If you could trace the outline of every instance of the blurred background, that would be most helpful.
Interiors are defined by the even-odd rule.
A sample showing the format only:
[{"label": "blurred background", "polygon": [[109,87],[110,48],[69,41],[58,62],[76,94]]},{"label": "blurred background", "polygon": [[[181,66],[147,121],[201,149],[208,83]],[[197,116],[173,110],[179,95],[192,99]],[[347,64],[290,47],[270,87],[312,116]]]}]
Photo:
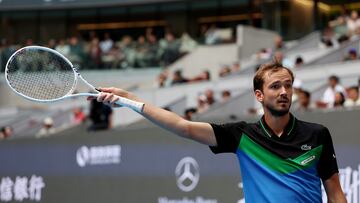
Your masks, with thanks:
[{"label": "blurred background", "polygon": [[[294,71],[295,77],[292,111],[298,118],[327,125],[332,135],[340,169],[340,179],[349,203],[360,203],[360,131],[359,123],[360,113],[360,63],[359,59],[360,37],[360,1],[350,0],[143,0],[0,0],[0,69],[3,74],[7,60],[20,46],[39,45],[54,49],[66,56],[80,71],[84,78],[97,87],[114,86],[131,91],[147,101],[192,120],[220,123],[241,121],[256,122],[263,112],[260,104],[255,101],[252,88],[253,75],[259,65],[275,58]],[[0,202],[156,202],[160,203],[175,202],[211,203],[216,202],[243,202],[242,186],[237,159],[233,154],[213,155],[207,147],[175,136],[157,127],[134,112],[123,108],[113,109],[103,104],[81,98],[75,98],[51,104],[38,104],[23,99],[14,94],[7,85],[4,77],[0,77]],[[85,85],[80,84],[76,92],[89,92]]]}]

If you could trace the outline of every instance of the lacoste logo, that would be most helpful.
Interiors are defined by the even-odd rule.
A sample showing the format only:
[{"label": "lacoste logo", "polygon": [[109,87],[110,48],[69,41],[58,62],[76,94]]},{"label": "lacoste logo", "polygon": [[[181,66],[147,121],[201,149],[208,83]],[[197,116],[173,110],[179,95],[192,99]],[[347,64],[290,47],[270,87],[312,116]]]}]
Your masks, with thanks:
[{"label": "lacoste logo", "polygon": [[311,150],[312,147],[306,144],[305,144],[301,146],[301,149],[305,151]]},{"label": "lacoste logo", "polygon": [[305,165],[314,160],[316,157],[314,154],[313,156],[311,156],[308,158],[304,160],[299,164],[304,165]]}]

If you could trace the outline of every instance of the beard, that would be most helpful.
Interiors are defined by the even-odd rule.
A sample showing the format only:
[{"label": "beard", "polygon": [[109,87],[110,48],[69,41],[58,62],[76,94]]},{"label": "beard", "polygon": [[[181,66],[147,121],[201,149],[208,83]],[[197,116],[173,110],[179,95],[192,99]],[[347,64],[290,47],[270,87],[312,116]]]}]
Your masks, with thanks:
[{"label": "beard", "polygon": [[271,114],[275,117],[281,117],[289,113],[289,108],[290,110],[291,102],[288,108],[279,110],[274,107],[274,106],[267,104],[264,105],[265,108],[268,109]]}]

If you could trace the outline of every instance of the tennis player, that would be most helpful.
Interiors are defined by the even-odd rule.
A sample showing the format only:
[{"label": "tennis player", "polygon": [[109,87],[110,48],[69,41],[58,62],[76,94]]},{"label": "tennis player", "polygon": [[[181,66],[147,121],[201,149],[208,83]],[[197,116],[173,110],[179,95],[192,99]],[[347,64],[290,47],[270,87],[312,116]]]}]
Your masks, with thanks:
[{"label": "tennis player", "polygon": [[339,182],[338,168],[332,140],[328,129],[322,125],[301,121],[294,117],[289,111],[291,105],[293,90],[292,86],[294,79],[292,71],[277,62],[263,64],[256,73],[253,82],[255,97],[263,106],[264,114],[258,122],[254,123],[239,122],[218,125],[201,122],[188,121],[173,113],[162,109],[145,102],[131,93],[117,88],[99,88],[102,92],[96,100],[114,105],[116,99],[115,95],[145,103],[142,115],[156,124],[182,137],[188,138],[210,146],[213,153],[224,153],[228,152],[236,154],[240,163],[242,176],[245,201],[250,203],[271,202],[275,203],[286,202],[322,203],[321,180],[324,186],[329,202],[338,203],[347,202]]}]

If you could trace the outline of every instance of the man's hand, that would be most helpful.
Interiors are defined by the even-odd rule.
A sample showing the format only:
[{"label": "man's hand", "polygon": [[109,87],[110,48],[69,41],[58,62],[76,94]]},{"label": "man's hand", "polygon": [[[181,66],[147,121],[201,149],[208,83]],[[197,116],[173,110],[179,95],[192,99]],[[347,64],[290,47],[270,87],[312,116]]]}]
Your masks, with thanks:
[{"label": "man's hand", "polygon": [[116,102],[120,99],[119,98],[115,96],[118,96],[129,99],[135,101],[139,101],[139,99],[133,94],[125,90],[118,88],[113,87],[110,87],[106,88],[95,88],[100,92],[98,97],[89,97],[86,99],[91,100],[95,99],[99,102],[102,102],[106,104],[110,105],[113,107],[120,107],[122,106],[115,103]]}]

